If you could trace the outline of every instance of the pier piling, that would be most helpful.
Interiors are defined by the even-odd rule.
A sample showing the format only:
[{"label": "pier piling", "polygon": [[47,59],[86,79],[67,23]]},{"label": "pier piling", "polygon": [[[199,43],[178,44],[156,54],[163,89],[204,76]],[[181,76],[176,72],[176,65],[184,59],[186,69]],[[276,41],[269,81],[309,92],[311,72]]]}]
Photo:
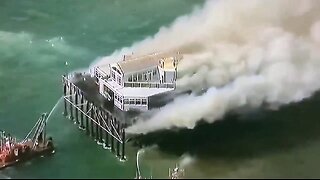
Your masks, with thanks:
[{"label": "pier piling", "polygon": [[121,130],[122,130],[122,141],[123,139],[122,148],[122,153],[121,160],[125,160],[125,130],[124,125]]},{"label": "pier piling", "polygon": [[[89,135],[89,116],[86,116],[86,128],[85,126],[86,130],[86,134]],[[88,101],[86,101],[86,112],[89,113],[90,107],[90,105]]]},{"label": "pier piling", "polygon": [[64,110],[63,114],[67,116],[69,115],[70,120],[75,121],[79,128],[85,130],[87,135],[95,139],[98,144],[103,144],[108,149],[110,148],[113,153],[121,160],[125,160],[125,129],[125,124],[115,117],[112,113],[105,109],[100,105],[96,104],[95,100],[89,100],[86,93],[81,89],[77,85],[70,81],[69,77],[63,75],[62,78],[63,85],[64,105]]},{"label": "pier piling", "polygon": [[[79,94],[79,89],[76,88],[76,86],[73,86],[73,90],[75,93],[75,104],[78,105],[78,99],[80,92]],[[76,124],[79,124],[79,120],[78,117],[79,119],[78,113],[78,109],[75,109],[75,120]]]},{"label": "pier piling", "polygon": [[102,130],[103,124],[103,110],[101,109],[99,109],[98,113],[98,117],[100,126],[96,126],[98,127],[99,136],[98,134],[98,141],[101,145],[103,142],[103,128]]},{"label": "pier piling", "polygon": [[[94,137],[94,126],[95,122],[91,120],[90,127],[90,133],[91,137],[95,138]],[[91,108],[90,112],[91,116],[91,119],[94,119],[94,107],[92,103],[90,103]]]},{"label": "pier piling", "polygon": [[99,132],[99,127],[100,123],[99,110],[98,108],[95,108],[95,112],[96,118],[95,118],[97,123],[95,123],[95,139],[99,144],[99,135],[100,137]]},{"label": "pier piling", "polygon": [[[81,111],[85,112],[83,111],[85,111],[84,108],[85,104],[84,106],[84,99],[83,94],[80,90],[79,94],[80,92],[80,103],[81,103],[80,107]],[[84,123],[83,125],[84,121],[84,114],[80,112],[80,129],[82,129],[83,131],[84,127]]]},{"label": "pier piling", "polygon": [[[116,143],[117,147],[116,145],[117,156],[120,157],[120,142],[118,141],[116,141]],[[120,136],[120,122],[119,121],[115,121],[116,123],[117,132]]]},{"label": "pier piling", "polygon": [[[114,125],[113,127],[114,121],[114,120],[112,117],[110,120],[111,126],[112,124],[111,132],[113,135],[115,131],[114,130]],[[111,137],[111,151],[114,152],[114,138]]]},{"label": "pier piling", "polygon": [[[105,146],[108,148],[110,148],[109,139],[109,133],[106,132],[105,135]],[[108,113],[105,113],[104,118],[105,116],[106,123],[106,127],[110,127],[109,124],[109,117]]]},{"label": "pier piling", "polygon": [[[69,98],[72,103],[73,101],[72,95],[73,97],[72,88],[72,84],[73,83],[69,82],[69,87],[68,85],[69,91]],[[70,118],[69,116],[70,120],[73,120],[73,106],[70,102],[70,108],[69,106],[70,110]]]},{"label": "pier piling", "polygon": [[[65,98],[67,95],[67,83],[65,81],[65,75],[63,75],[63,81],[62,79],[63,85],[63,92]],[[68,115],[67,108],[67,101],[68,100],[64,99],[64,110],[63,115],[66,116]]]}]

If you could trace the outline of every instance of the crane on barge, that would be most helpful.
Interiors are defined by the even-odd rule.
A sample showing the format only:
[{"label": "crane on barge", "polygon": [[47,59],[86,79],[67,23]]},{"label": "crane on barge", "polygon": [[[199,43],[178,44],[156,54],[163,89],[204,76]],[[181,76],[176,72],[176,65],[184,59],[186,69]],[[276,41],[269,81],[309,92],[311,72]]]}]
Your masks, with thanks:
[{"label": "crane on barge", "polygon": [[6,167],[14,165],[19,162],[25,161],[34,157],[46,154],[54,153],[54,148],[51,136],[46,140],[46,125],[48,117],[47,113],[43,113],[34,126],[23,140],[17,143],[17,139],[4,131],[0,131],[0,169],[6,168]]}]

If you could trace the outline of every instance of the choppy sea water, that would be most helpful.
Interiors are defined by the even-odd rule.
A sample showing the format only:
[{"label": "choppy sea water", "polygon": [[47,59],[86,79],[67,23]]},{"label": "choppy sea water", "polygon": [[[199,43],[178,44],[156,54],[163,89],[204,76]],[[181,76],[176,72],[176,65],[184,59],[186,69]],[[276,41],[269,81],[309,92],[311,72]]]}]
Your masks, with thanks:
[{"label": "choppy sea water", "polygon": [[[82,0],[73,0],[63,1],[53,0],[35,1],[1,0],[0,6],[0,129],[4,129],[21,138],[28,132],[42,112],[49,112],[62,95],[61,75],[74,70],[86,68],[98,57],[105,56],[120,48],[125,47],[154,34],[163,26],[167,26],[176,18],[182,15],[190,13],[195,6],[201,6],[204,1],[178,0],[174,1],[166,0],[149,1],[145,0],[94,0],[90,1]],[[185,177],[214,178],[227,178],[234,177],[243,178],[304,177],[308,178],[319,177],[318,165],[320,161],[320,126],[318,118],[319,114],[318,108],[319,98],[315,97],[302,103],[283,108],[276,112],[269,112],[265,111],[240,117],[231,116],[211,125],[203,124],[192,130],[183,130],[176,132],[165,132],[153,133],[141,139],[142,143],[147,146],[145,153],[141,157],[142,171],[145,176],[162,177],[167,177],[169,167],[173,167],[177,163],[185,164]],[[113,154],[99,146],[82,132],[73,124],[62,116],[62,103],[53,111],[48,127],[48,132],[53,138],[57,146],[57,150],[54,156],[36,159],[18,166],[8,168],[0,173],[0,178],[131,178],[135,176],[135,157],[136,147],[131,147],[127,150],[128,154],[128,161],[124,162],[117,161]],[[64,65],[68,60],[68,66]]]}]

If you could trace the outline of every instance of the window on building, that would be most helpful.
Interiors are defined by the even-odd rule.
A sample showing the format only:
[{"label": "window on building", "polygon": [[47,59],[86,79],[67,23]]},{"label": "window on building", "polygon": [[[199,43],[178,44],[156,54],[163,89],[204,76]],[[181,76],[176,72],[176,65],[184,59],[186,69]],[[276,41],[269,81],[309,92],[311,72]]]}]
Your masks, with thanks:
[{"label": "window on building", "polygon": [[111,76],[114,81],[115,79],[115,74],[113,70],[111,73]]},{"label": "window on building", "polygon": [[131,75],[128,79],[129,82],[132,82],[132,77]]},{"label": "window on building", "polygon": [[129,103],[132,104],[134,104],[134,99],[130,99]]},{"label": "window on building", "polygon": [[136,103],[137,105],[141,105],[141,99],[136,99]]},{"label": "window on building", "polygon": [[133,76],[133,82],[137,82],[137,77],[135,73]]},{"label": "window on building", "polygon": [[146,105],[147,103],[146,99],[142,99],[142,105]]},{"label": "window on building", "polygon": [[129,104],[129,100],[128,99],[124,99],[124,104]]},{"label": "window on building", "polygon": [[155,76],[157,73],[157,68],[153,70],[153,75]]},{"label": "window on building", "polygon": [[121,77],[119,76],[118,75],[117,80],[119,85],[121,85]]}]

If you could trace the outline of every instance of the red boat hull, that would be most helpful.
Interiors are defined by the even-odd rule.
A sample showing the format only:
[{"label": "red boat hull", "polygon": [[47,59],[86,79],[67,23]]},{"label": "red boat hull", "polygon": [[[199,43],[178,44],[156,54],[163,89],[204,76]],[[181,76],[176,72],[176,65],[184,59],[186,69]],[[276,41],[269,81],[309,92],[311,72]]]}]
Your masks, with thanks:
[{"label": "red boat hull", "polygon": [[[7,167],[15,165],[18,163],[24,162],[31,159],[36,157],[38,156],[49,155],[54,153],[54,147],[52,146],[38,146],[34,148],[29,150],[29,151],[22,153],[21,152],[18,156],[14,156],[13,154],[8,157],[10,159],[2,162],[0,160],[0,170],[1,170]],[[15,157],[10,157],[13,156]]]}]

